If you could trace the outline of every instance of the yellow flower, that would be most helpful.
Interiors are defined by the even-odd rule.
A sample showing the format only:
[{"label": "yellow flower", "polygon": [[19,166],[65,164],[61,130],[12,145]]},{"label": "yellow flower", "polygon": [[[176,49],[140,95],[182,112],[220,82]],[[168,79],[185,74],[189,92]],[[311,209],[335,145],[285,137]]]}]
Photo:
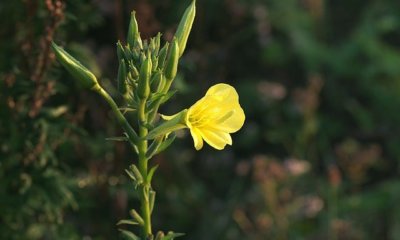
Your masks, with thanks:
[{"label": "yellow flower", "polygon": [[233,133],[237,131],[243,126],[245,118],[244,112],[239,103],[239,98],[235,88],[227,84],[216,84],[209,89],[204,97],[199,100],[192,106],[188,110],[185,119],[185,124],[190,130],[191,135],[193,138],[196,150],[200,150],[203,146],[203,140],[216,149],[220,150],[225,148],[226,144],[232,145],[232,139],[229,133]]}]

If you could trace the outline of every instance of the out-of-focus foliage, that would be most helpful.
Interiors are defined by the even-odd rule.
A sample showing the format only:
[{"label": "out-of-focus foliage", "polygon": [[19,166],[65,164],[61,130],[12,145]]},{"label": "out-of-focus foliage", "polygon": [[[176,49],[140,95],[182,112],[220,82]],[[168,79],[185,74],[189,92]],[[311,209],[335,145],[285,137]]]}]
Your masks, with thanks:
[{"label": "out-of-focus foliage", "polygon": [[[194,150],[189,134],[183,131],[168,152],[155,158],[160,167],[154,186],[158,193],[154,218],[155,230],[173,229],[187,234],[187,239],[255,239],[400,239],[400,213],[395,204],[400,200],[399,182],[400,130],[400,5],[396,0],[337,1],[307,0],[203,0],[197,2],[197,15],[175,86],[179,91],[179,100],[162,109],[167,115],[188,107],[203,95],[210,85],[220,82],[229,83],[239,89],[240,101],[247,117],[244,129],[233,136],[233,146],[222,152],[206,147],[198,152]],[[121,143],[113,145],[103,139],[120,135],[101,100],[75,86],[66,73],[51,65],[52,55],[37,85],[34,75],[43,49],[41,42],[54,17],[47,9],[45,1],[37,1],[36,9],[29,6],[32,1],[10,1],[0,4],[0,79],[0,236],[5,239],[69,239],[87,237],[94,239],[114,239],[117,232],[114,224],[136,203],[122,170],[133,160],[129,147]],[[131,9],[136,10],[142,36],[151,36],[161,30],[165,39],[171,39],[180,16],[187,5],[179,1],[77,1],[67,1],[62,13],[65,17],[54,36],[92,69],[110,91],[114,90],[117,64],[114,49],[117,39],[123,39]]]},{"label": "out-of-focus foliage", "polygon": [[[72,95],[79,95],[70,92],[74,89],[68,86],[71,82],[61,76],[60,72],[52,69],[54,55],[50,50],[50,43],[56,35],[70,35],[66,29],[84,29],[93,24],[89,19],[79,23],[74,19],[86,15],[87,9],[95,9],[86,1],[69,1],[68,7],[61,1],[5,1],[0,4],[0,13],[2,25],[0,32],[0,153],[0,239],[77,239],[80,234],[74,227],[76,223],[65,221],[65,210],[70,209],[78,209],[76,190],[77,176],[73,162],[78,155],[76,144],[89,144],[92,139],[84,143],[84,132],[76,128],[84,119],[87,105],[76,102],[75,106],[70,103]],[[99,18],[98,13],[91,13],[92,18]]]}]

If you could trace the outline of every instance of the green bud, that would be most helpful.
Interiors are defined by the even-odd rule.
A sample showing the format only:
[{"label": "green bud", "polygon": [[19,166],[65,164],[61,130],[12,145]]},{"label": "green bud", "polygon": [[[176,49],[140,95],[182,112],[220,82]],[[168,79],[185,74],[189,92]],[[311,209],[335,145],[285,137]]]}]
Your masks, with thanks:
[{"label": "green bud", "polygon": [[193,0],[190,6],[186,9],[184,14],[178,26],[175,36],[178,40],[179,47],[180,51],[179,54],[179,58],[183,53],[186,47],[186,44],[193,24],[195,16],[196,11],[195,4],[196,0]]},{"label": "green bud", "polygon": [[129,68],[129,72],[130,72],[133,79],[136,79],[139,75],[139,73],[136,67],[134,66],[133,61],[129,61],[129,65],[128,63]]},{"label": "green bud", "polygon": [[135,11],[132,11],[131,13],[131,17],[130,21],[129,28],[127,36],[127,42],[130,46],[131,47],[137,46],[142,49],[143,48],[142,43],[142,42],[138,28],[138,25],[135,16]]},{"label": "green bud", "polygon": [[158,58],[158,65],[161,69],[162,67],[163,69],[164,65],[168,51],[169,44],[170,43],[166,42],[163,48],[159,51]]},{"label": "green bud", "polygon": [[165,84],[165,81],[163,75],[160,71],[157,71],[152,77],[150,82],[151,86],[152,93],[153,92],[160,92],[163,88]]},{"label": "green bud", "polygon": [[153,64],[152,67],[152,71],[156,71],[156,70],[158,66],[158,60],[156,54],[151,54],[152,64]]},{"label": "green bud", "polygon": [[121,60],[119,65],[118,74],[117,81],[118,79],[118,90],[119,90],[121,94],[125,95],[126,94],[128,89],[127,88],[126,84],[127,74],[127,68],[124,60]]},{"label": "green bud", "polygon": [[128,45],[124,47],[124,51],[125,57],[128,62],[128,60],[131,61],[129,60],[137,61],[138,59],[138,52],[140,51],[134,48],[132,49],[128,46],[130,45]]},{"label": "green bud", "polygon": [[141,52],[139,58],[139,63],[142,64],[143,64],[143,63],[146,59],[147,57],[145,53],[143,52]]},{"label": "green bud", "polygon": [[146,38],[143,42],[143,49],[148,49],[149,47],[149,43],[147,39]]},{"label": "green bud", "polygon": [[92,89],[98,85],[97,79],[93,73],[89,71],[89,70],[78,61],[66,52],[65,50],[58,46],[53,42],[52,43],[52,48],[59,62],[66,68],[68,72],[86,88]]},{"label": "green bud", "polygon": [[141,66],[138,84],[138,90],[137,88],[138,97],[141,99],[147,99],[150,93],[150,78],[152,66],[151,60],[148,56],[144,61]]},{"label": "green bud", "polygon": [[139,170],[136,166],[136,165],[133,164],[129,166],[131,171],[133,174],[137,182],[137,184],[139,184],[143,183],[144,180],[142,175]]},{"label": "green bud", "polygon": [[161,33],[158,33],[155,38],[155,50],[158,52],[160,48],[161,37]]},{"label": "green bud", "polygon": [[156,38],[152,38],[150,39],[149,50],[152,52],[154,52],[156,48],[155,39]]},{"label": "green bud", "polygon": [[118,41],[117,44],[117,54],[119,61],[123,59],[125,59],[124,47],[122,45],[120,41]]},{"label": "green bud", "polygon": [[165,236],[165,234],[161,231],[159,231],[156,236],[155,240],[163,240]]},{"label": "green bud", "polygon": [[177,39],[174,39],[169,50],[169,53],[166,61],[165,70],[164,72],[167,79],[167,81],[172,81],[175,77],[177,72],[179,57],[179,48],[178,44]]}]

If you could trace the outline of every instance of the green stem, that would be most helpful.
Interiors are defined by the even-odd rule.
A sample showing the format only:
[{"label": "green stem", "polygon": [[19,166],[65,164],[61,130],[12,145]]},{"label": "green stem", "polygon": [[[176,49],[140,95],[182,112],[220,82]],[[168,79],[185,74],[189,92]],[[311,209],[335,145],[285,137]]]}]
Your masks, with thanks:
[{"label": "green stem", "polygon": [[[157,102],[154,107],[150,114],[149,118],[149,122],[152,123],[155,119],[156,115],[161,104],[161,102],[163,98],[161,98],[157,100]],[[172,82],[172,80],[167,80],[166,84],[162,90],[163,95],[164,94],[167,94],[171,86]]]},{"label": "green stem", "polygon": [[101,95],[105,101],[109,104],[115,115],[119,123],[127,134],[131,142],[135,144],[139,143],[139,138],[137,134],[128,122],[124,116],[119,109],[116,103],[106,91],[98,85],[96,85],[91,89],[93,90]]},{"label": "green stem", "polygon": [[146,139],[148,132],[147,126],[146,128],[147,119],[145,111],[146,101],[145,99],[141,100],[138,111],[139,125],[139,137],[137,134],[120,111],[114,100],[111,97],[105,90],[98,85],[94,85],[96,86],[91,89],[93,90],[101,95],[110,106],[114,113],[118,121],[127,134],[129,138],[130,142],[137,146],[139,154],[139,170],[144,180],[143,184],[140,188],[140,196],[142,217],[144,221],[143,228],[143,233],[146,239],[150,236],[152,236],[151,217],[149,195],[151,183],[147,180],[148,170],[148,159],[146,158],[146,154],[148,146],[148,142]]},{"label": "green stem", "polygon": [[146,139],[147,133],[148,135],[148,130],[146,126],[147,120],[146,114],[145,112],[146,100],[142,99],[140,103],[138,111],[139,127],[139,134],[140,138],[138,143],[139,159],[139,170],[144,178],[144,182],[141,187],[140,196],[142,217],[144,221],[143,229],[143,233],[146,238],[152,235],[151,218],[149,195],[151,183],[149,182],[147,177],[148,173],[148,159],[146,158],[146,154],[148,146],[148,142]]}]

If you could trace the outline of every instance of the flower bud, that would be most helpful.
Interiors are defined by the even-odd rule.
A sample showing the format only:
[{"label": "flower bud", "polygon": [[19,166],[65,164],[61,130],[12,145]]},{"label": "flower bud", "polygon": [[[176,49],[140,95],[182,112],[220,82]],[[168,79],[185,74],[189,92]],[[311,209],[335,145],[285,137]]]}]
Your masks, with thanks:
[{"label": "flower bud", "polygon": [[155,240],[160,240],[164,239],[165,235],[163,232],[159,231],[156,236]]},{"label": "flower bud", "polygon": [[138,97],[141,99],[147,99],[150,93],[150,86],[149,81],[150,83],[150,77],[151,73],[152,65],[150,57],[148,57],[144,59],[144,61],[141,66],[138,84],[138,90],[137,88]]},{"label": "flower bud", "polygon": [[193,0],[190,6],[186,9],[184,14],[178,26],[175,36],[177,38],[179,47],[179,58],[183,53],[186,47],[186,44],[193,24],[195,16],[196,11],[195,4],[196,0]]},{"label": "flower bud", "polygon": [[120,41],[118,41],[116,45],[117,45],[117,55],[119,60],[125,59],[124,47],[122,45]]},{"label": "flower bud", "polygon": [[163,69],[164,65],[168,51],[169,44],[170,43],[166,42],[163,48],[159,51],[158,56],[158,65],[161,69],[162,67]]},{"label": "flower bud", "polygon": [[124,95],[127,93],[126,79],[127,77],[127,68],[124,60],[121,60],[119,66],[117,79],[118,81],[118,89],[121,94]]},{"label": "flower bud", "polygon": [[135,11],[132,11],[131,13],[131,17],[128,31],[127,38],[127,42],[130,46],[131,48],[134,47],[136,44],[140,47],[138,48],[143,48],[142,43],[142,42],[139,31],[138,30],[138,25],[135,16]]},{"label": "flower bud", "polygon": [[73,77],[81,83],[84,88],[88,88],[91,89],[98,85],[97,79],[93,73],[91,72],[78,61],[66,52],[65,50],[58,46],[53,42],[52,43],[52,48],[58,60],[67,70]]},{"label": "flower bud", "polygon": [[164,72],[167,79],[167,81],[172,81],[175,77],[177,72],[179,57],[179,48],[178,44],[177,39],[174,39],[169,49],[169,54],[166,61],[165,70]]},{"label": "flower bud", "polygon": [[133,61],[129,61],[128,68],[129,66],[129,70],[133,79],[137,79],[137,78],[139,75],[139,73],[137,69],[134,65]]},{"label": "flower bud", "polygon": [[157,71],[152,77],[150,82],[151,86],[151,88],[152,92],[161,92],[165,84],[165,81],[163,75],[160,71]]}]

